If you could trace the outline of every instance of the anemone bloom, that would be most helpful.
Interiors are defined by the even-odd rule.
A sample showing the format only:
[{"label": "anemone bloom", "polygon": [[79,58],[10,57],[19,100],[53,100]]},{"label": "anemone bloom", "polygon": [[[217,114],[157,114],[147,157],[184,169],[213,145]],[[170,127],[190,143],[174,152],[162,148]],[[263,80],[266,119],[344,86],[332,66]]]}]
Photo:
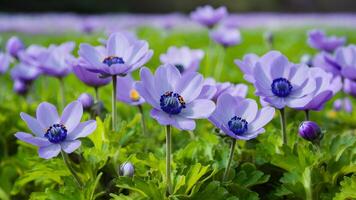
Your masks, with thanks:
[{"label": "anemone bloom", "polygon": [[150,115],[162,125],[166,125],[166,179],[168,193],[172,195],[171,164],[171,126],[184,130],[191,130],[195,129],[195,123],[194,119],[206,118],[209,117],[215,108],[215,104],[211,100],[198,98],[201,93],[203,86],[203,77],[199,74],[195,72],[186,73],[182,76],[176,67],[172,65],[165,65],[159,67],[153,76],[147,68],[142,68],[140,74],[141,80],[135,86],[138,92],[153,108]]},{"label": "anemone bloom", "polygon": [[320,30],[313,30],[308,32],[308,44],[312,47],[319,50],[323,51],[332,52],[339,47],[344,45],[346,41],[345,37],[339,37],[333,36],[327,37],[325,33],[326,32],[324,32]]},{"label": "anemone bloom", "polygon": [[333,105],[334,110],[338,111],[343,110],[345,110],[345,112],[350,113],[352,112],[353,108],[351,100],[347,97],[346,97],[342,99],[339,99],[335,100],[334,104]]},{"label": "anemone bloom", "polygon": [[46,48],[42,46],[36,45],[31,45],[24,50],[18,53],[19,60],[23,63],[29,65],[36,67],[40,67],[40,65],[44,62],[47,57],[49,53],[49,50]]},{"label": "anemone bloom", "polygon": [[117,94],[116,99],[127,104],[135,106],[143,104],[145,102],[144,98],[141,97],[139,93],[135,88],[134,86],[136,82],[132,77],[130,74],[124,77],[117,77]]},{"label": "anemone bloom", "polygon": [[29,83],[35,80],[41,73],[41,71],[36,67],[25,64],[20,62],[21,63],[16,64],[11,70],[11,75],[12,79],[16,79]]},{"label": "anemone bloom", "polygon": [[249,82],[252,83],[254,82],[253,70],[255,66],[259,59],[259,56],[255,55],[257,54],[246,54],[243,58],[242,60],[236,59],[235,58],[234,62],[244,74],[244,79]]},{"label": "anemone bloom", "polygon": [[191,49],[188,47],[182,47],[180,48],[173,46],[168,49],[168,50],[166,54],[164,54],[160,55],[160,61],[164,64],[170,64],[175,66],[182,73],[192,71],[197,71],[200,63],[203,57],[204,57],[204,53],[203,51],[198,49],[196,50]]},{"label": "anemone bloom", "polygon": [[39,147],[38,153],[41,158],[48,159],[55,157],[59,154],[61,150],[67,153],[71,153],[81,146],[81,141],[77,138],[85,137],[93,132],[96,128],[96,123],[93,119],[85,122],[80,122],[83,112],[83,108],[81,102],[75,101],[66,106],[60,118],[56,108],[51,103],[44,102],[38,106],[36,114],[36,119],[25,113],[21,113],[21,117],[26,123],[29,128],[33,133],[33,134],[18,132],[15,135],[18,139]]},{"label": "anemone bloom", "polygon": [[10,65],[11,61],[11,57],[7,54],[3,53],[0,52],[0,74],[1,74],[5,73],[8,69]]},{"label": "anemone bloom", "polygon": [[223,7],[223,6],[216,9],[209,5],[205,5],[207,6],[199,7],[194,11],[190,14],[191,19],[195,21],[204,26],[206,26],[210,28],[212,27],[228,15],[226,7]]},{"label": "anemone bloom", "polygon": [[211,38],[217,43],[221,45],[226,48],[232,46],[234,46],[240,44],[241,40],[241,36],[240,32],[237,28],[224,26],[221,26],[215,30],[212,31],[210,35]]},{"label": "anemone bloom", "polygon": [[7,41],[6,46],[6,50],[11,56],[16,57],[17,57],[17,56],[19,52],[24,50],[25,48],[24,44],[23,43],[18,37],[14,36],[12,37]]},{"label": "anemone bloom", "polygon": [[245,98],[247,94],[248,90],[248,86],[244,84],[233,84],[229,82],[217,82],[212,78],[207,78],[204,82],[204,86],[209,85],[215,86],[216,90],[215,94],[210,98],[208,99],[212,99],[215,103],[217,101],[218,97],[225,93],[229,93],[231,95],[235,97],[241,97]]},{"label": "anemone bloom", "polygon": [[231,162],[236,142],[236,140],[249,140],[254,138],[265,131],[263,127],[272,120],[275,112],[274,108],[270,107],[265,107],[259,110],[257,104],[254,100],[250,99],[246,99],[239,97],[234,97],[229,94],[225,93],[220,96],[217,101],[216,109],[209,119],[216,127],[222,130],[225,134],[233,139],[232,141],[229,162],[224,175],[223,182],[228,175]]}]

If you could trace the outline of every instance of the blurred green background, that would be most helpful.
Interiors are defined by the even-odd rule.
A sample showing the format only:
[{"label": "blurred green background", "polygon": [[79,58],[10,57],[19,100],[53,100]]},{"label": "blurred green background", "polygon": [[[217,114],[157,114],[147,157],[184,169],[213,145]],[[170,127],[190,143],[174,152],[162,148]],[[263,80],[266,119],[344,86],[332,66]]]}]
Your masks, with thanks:
[{"label": "blurred green background", "polygon": [[140,13],[148,13],[189,12],[200,5],[210,4],[214,6],[218,6],[223,5],[227,6],[230,12],[356,12],[356,0],[0,0],[0,12],[72,12],[88,14],[93,13],[121,12]]}]

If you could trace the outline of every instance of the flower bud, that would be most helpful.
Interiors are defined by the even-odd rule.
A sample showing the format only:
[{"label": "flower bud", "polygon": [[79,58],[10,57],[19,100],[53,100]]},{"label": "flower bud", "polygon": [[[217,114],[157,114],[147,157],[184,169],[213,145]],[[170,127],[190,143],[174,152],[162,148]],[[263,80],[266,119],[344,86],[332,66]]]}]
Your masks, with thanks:
[{"label": "flower bud", "polygon": [[82,104],[84,109],[87,109],[91,107],[94,103],[93,97],[89,94],[87,93],[83,93],[79,96],[78,101],[80,101]]},{"label": "flower bud", "polygon": [[8,40],[6,45],[6,49],[9,54],[14,57],[17,57],[17,54],[21,51],[25,49],[23,42],[18,38],[18,37],[14,36],[12,37]]},{"label": "flower bud", "polygon": [[119,173],[121,176],[125,176],[132,177],[134,174],[134,167],[131,162],[127,162],[123,163],[120,167],[120,169]]},{"label": "flower bud", "polygon": [[301,123],[299,127],[299,135],[303,138],[307,140],[312,142],[316,142],[320,141],[323,135],[321,130],[320,128],[315,122],[311,121],[305,121]]},{"label": "flower bud", "polygon": [[13,88],[14,92],[15,92],[20,95],[25,95],[28,91],[28,85],[22,81],[18,80],[16,80],[15,79]]},{"label": "flower bud", "polygon": [[338,99],[334,101],[333,106],[334,110],[336,111],[340,111],[343,107],[343,100],[342,99]]}]

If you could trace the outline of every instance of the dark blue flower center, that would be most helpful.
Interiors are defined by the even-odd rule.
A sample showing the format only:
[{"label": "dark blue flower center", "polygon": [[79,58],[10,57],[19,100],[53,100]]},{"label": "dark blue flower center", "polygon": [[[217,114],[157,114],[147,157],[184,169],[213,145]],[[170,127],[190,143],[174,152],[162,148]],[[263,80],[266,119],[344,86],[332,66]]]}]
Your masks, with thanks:
[{"label": "dark blue flower center", "polygon": [[174,66],[178,69],[180,73],[183,73],[185,69],[184,70],[184,65],[182,64],[175,64]]},{"label": "dark blue flower center", "polygon": [[160,96],[160,106],[162,110],[171,115],[175,115],[180,113],[183,108],[185,108],[185,103],[183,97],[176,93],[174,93],[170,91],[169,91]]},{"label": "dark blue flower center", "polygon": [[47,130],[44,136],[52,143],[59,143],[65,140],[67,136],[67,130],[65,126],[61,124],[55,124],[51,126],[47,129]]},{"label": "dark blue flower center", "polygon": [[235,134],[240,136],[247,132],[248,126],[248,122],[240,117],[235,116],[231,118],[228,123],[228,128]]},{"label": "dark blue flower center", "polygon": [[287,79],[283,78],[276,78],[278,79],[274,79],[272,84],[271,85],[272,90],[273,94],[274,94],[279,97],[286,97],[291,93],[292,89],[293,88],[291,84]]},{"label": "dark blue flower center", "polygon": [[109,66],[109,67],[114,64],[124,64],[124,60],[120,57],[114,56],[108,56],[110,57],[106,57],[103,61],[103,63]]}]

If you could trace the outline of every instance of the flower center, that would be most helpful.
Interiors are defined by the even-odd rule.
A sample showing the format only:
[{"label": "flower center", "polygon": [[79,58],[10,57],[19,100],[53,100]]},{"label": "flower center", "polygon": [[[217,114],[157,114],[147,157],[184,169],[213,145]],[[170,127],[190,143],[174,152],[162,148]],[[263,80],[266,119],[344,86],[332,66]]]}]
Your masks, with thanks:
[{"label": "flower center", "polygon": [[169,114],[174,115],[179,114],[184,107],[185,109],[185,102],[182,96],[179,95],[179,94],[169,91],[160,96],[160,106],[162,110]]},{"label": "flower center", "polygon": [[65,126],[61,124],[54,124],[48,128],[44,136],[52,143],[59,143],[65,140],[67,136],[67,130]]},{"label": "flower center", "polygon": [[130,99],[133,101],[139,101],[140,97],[140,95],[137,90],[133,89],[131,89],[130,92]]},{"label": "flower center", "polygon": [[175,64],[174,66],[178,69],[180,73],[183,73],[185,69],[184,70],[184,65],[182,64]]},{"label": "flower center", "polygon": [[125,63],[123,59],[123,58],[115,56],[108,56],[110,57],[106,57],[103,61],[103,63],[109,66],[109,67],[114,64],[123,64]]},{"label": "flower center", "polygon": [[278,79],[274,79],[272,84],[271,85],[272,90],[273,94],[274,94],[279,97],[287,97],[291,92],[293,87],[289,81],[287,79],[283,78],[276,78]]},{"label": "flower center", "polygon": [[240,117],[235,116],[231,118],[228,123],[228,126],[230,130],[231,131],[235,134],[240,136],[244,134],[247,131],[248,127],[248,122]]}]

